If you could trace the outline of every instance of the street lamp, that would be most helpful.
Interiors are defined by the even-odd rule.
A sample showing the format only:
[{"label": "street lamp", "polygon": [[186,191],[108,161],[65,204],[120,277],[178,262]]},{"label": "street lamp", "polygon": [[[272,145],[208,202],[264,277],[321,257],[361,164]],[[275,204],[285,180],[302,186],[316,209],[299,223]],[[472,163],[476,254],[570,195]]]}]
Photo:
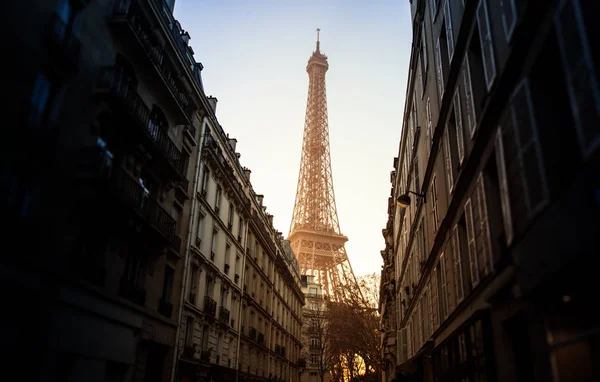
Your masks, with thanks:
[{"label": "street lamp", "polygon": [[410,192],[418,197],[419,197],[423,198],[423,202],[426,203],[425,194],[421,194],[410,191],[406,193],[401,195],[397,197],[397,203],[399,207],[404,209],[411,205],[411,199],[409,195]]}]

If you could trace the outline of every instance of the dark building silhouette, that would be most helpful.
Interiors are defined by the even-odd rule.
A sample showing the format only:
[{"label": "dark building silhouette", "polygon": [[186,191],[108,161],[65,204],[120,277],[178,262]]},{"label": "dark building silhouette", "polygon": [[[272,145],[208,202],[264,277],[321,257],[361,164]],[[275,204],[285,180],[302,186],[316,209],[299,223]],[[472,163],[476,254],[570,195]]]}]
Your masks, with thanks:
[{"label": "dark building silhouette", "polygon": [[393,165],[387,223],[383,233],[386,243],[380,304],[386,382],[397,376],[401,380],[448,381],[588,381],[600,379],[599,318],[594,305],[598,288],[597,263],[600,205],[600,93],[598,77],[597,2],[581,0],[558,1],[411,0],[413,40],[399,154]]},{"label": "dark building silhouette", "polygon": [[[201,76],[202,64],[195,61],[189,35],[172,15],[174,0],[52,0],[48,1],[12,1],[5,4],[2,36],[6,73],[3,83],[5,128],[1,141],[0,194],[5,243],[0,269],[1,300],[0,339],[6,354],[2,361],[25,380],[63,381],[134,381],[147,382],[244,379],[297,379],[303,298],[297,261],[250,184],[250,171],[240,165],[234,139],[230,139],[215,118],[216,98],[205,96]],[[254,257],[245,262],[250,247]],[[246,281],[246,269],[250,269],[252,278]],[[261,317],[256,323],[252,322],[256,311]]]}]

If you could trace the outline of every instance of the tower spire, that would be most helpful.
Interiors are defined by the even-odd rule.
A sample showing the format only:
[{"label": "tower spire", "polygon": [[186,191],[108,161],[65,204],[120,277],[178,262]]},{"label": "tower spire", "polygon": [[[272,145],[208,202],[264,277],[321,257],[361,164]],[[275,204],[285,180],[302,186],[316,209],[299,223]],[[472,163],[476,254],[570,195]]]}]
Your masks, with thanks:
[{"label": "tower spire", "polygon": [[317,53],[320,53],[320,28],[318,28],[316,29],[317,33],[316,50]]},{"label": "tower spire", "polygon": [[322,285],[324,291],[333,301],[346,302],[357,300],[364,301],[363,297],[354,274],[344,245],[348,238],[341,233],[335,201],[331,166],[325,77],[329,67],[326,56],[320,52],[319,29],[317,29],[316,51],[312,53],[307,66],[309,81],[301,159],[295,204],[288,239],[299,262],[302,274],[315,276],[316,282]]}]

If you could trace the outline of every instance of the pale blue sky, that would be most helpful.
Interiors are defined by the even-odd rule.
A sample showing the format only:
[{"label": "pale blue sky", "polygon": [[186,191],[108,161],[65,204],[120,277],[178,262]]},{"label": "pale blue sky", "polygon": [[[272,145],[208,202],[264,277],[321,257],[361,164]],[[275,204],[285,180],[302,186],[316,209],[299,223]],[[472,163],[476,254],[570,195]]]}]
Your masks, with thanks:
[{"label": "pale blue sky", "polygon": [[411,41],[409,1],[352,1],[268,0],[227,1],[176,0],[174,13],[184,29],[189,31],[196,59],[204,65],[203,78],[206,94],[218,97],[217,116],[225,131],[238,140],[237,151],[241,153],[240,163],[252,170],[251,181],[256,192],[264,195],[268,212],[274,215],[275,227],[287,236],[292,215],[299,169],[308,83],[306,64],[315,46],[316,28],[321,28],[321,51],[329,57],[329,70],[327,74],[327,90],[333,178],[338,214],[342,232],[350,238],[346,246],[355,274],[360,275],[380,271],[382,260],[379,252],[385,247],[381,231],[387,220],[387,200],[390,190],[389,174],[398,151]]}]

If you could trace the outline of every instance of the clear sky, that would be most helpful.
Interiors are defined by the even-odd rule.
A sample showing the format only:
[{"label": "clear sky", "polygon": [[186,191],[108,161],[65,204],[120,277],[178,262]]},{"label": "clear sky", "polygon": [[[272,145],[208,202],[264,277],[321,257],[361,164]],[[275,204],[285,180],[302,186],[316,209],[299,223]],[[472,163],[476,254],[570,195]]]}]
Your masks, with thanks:
[{"label": "clear sky", "polygon": [[321,51],[328,56],[327,90],[332,170],[337,209],[342,233],[349,237],[346,247],[355,275],[380,272],[382,261],[379,251],[385,247],[381,231],[387,220],[387,200],[390,193],[390,172],[398,152],[412,34],[410,22],[409,1],[302,0],[176,0],[174,15],[191,37],[190,44],[194,50],[196,60],[204,64],[203,77],[205,92],[218,98],[217,116],[226,133],[238,140],[237,151],[241,153],[240,163],[252,170],[251,179],[255,192],[265,195],[266,210],[274,215],[274,226],[287,236],[294,204],[300,161],[308,83],[306,64],[315,47],[316,27],[321,29]]}]

